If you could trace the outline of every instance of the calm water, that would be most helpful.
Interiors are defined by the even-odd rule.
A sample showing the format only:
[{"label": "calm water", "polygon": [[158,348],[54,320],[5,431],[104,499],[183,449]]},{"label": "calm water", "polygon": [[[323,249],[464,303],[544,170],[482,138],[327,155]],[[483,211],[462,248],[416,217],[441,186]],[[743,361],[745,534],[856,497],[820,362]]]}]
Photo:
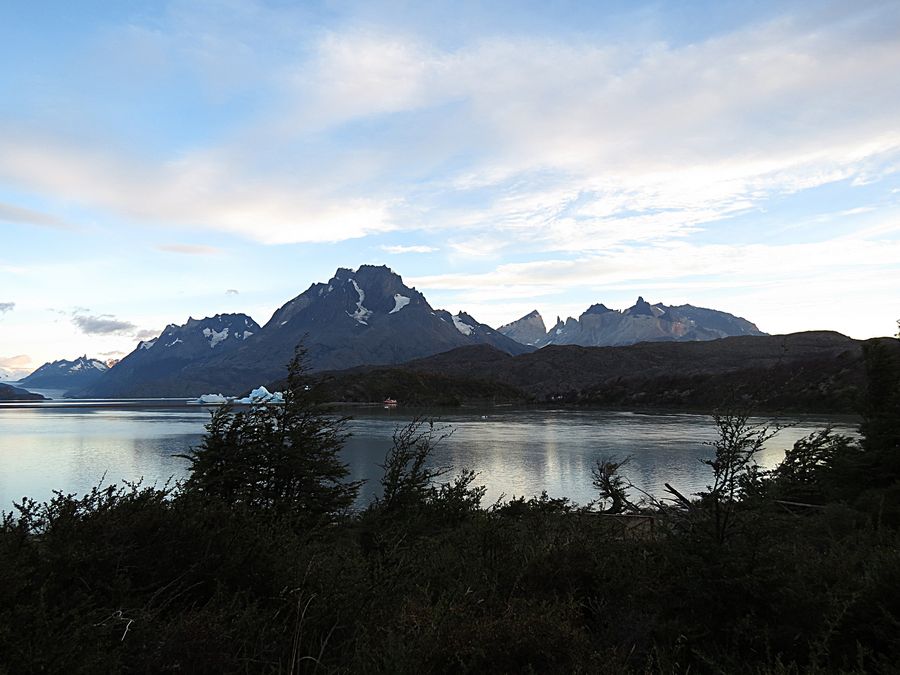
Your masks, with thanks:
[{"label": "calm water", "polygon": [[[433,458],[435,465],[472,468],[480,472],[479,483],[488,486],[487,502],[516,495],[532,496],[546,490],[552,496],[567,496],[582,504],[592,499],[590,468],[599,455],[632,456],[626,472],[635,484],[656,495],[668,481],[687,494],[705,487],[709,469],[699,461],[712,453],[708,444],[716,435],[710,417],[700,415],[495,408],[482,410],[440,410],[418,411],[433,416],[453,433],[439,444]],[[100,482],[144,479],[147,484],[185,476],[187,461],[172,456],[199,444],[209,417],[209,410],[172,401],[146,400],[135,402],[103,402],[26,407],[0,403],[0,510],[7,510],[24,495],[46,500],[54,489],[81,494]],[[352,435],[342,453],[354,479],[368,479],[361,501],[366,502],[374,495],[394,428],[409,421],[416,412],[404,409],[358,408],[346,411],[354,417],[349,426]],[[845,433],[854,431],[854,421],[848,418],[794,417],[778,420],[793,426],[780,432],[757,458],[761,465],[772,467],[795,440],[829,423]]]}]

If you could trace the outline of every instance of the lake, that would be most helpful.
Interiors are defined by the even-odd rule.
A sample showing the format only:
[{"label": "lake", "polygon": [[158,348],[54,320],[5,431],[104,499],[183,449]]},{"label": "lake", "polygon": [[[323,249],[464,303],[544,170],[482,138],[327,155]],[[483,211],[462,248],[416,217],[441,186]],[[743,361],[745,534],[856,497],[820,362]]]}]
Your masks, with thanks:
[{"label": "lake", "polygon": [[[678,413],[636,413],[589,410],[512,408],[411,410],[403,408],[360,407],[340,411],[353,417],[347,428],[352,433],[341,455],[350,467],[352,479],[367,479],[359,502],[366,504],[377,492],[381,469],[394,430],[419,414],[430,416],[451,432],[435,449],[433,464],[479,471],[478,483],[488,487],[485,505],[502,497],[538,495],[543,491],[584,503],[594,498],[589,471],[598,456],[632,457],[624,472],[637,486],[660,497],[665,481],[687,494],[702,489],[708,482],[709,470],[700,460],[711,456],[716,430],[709,416]],[[126,401],[54,401],[38,404],[0,404],[0,510],[9,510],[23,495],[44,501],[56,490],[81,494],[99,483],[142,480],[148,485],[186,476],[187,461],[173,456],[200,444],[210,410],[178,400],[149,399]],[[757,460],[765,467],[774,466],[795,440],[829,424],[841,432],[854,433],[856,421],[849,417],[795,416],[778,419],[778,423],[790,425],[767,443]]]}]

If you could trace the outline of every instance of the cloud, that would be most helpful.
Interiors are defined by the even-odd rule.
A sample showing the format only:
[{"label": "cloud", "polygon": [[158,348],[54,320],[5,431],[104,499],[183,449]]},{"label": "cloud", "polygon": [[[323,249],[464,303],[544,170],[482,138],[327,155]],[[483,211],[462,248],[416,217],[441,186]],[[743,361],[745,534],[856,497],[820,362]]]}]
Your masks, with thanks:
[{"label": "cloud", "polygon": [[5,222],[15,224],[33,225],[61,229],[70,229],[71,225],[54,215],[41,212],[0,202],[0,222]]},{"label": "cloud", "polygon": [[640,287],[646,283],[706,277],[706,287],[721,285],[727,287],[753,285],[763,279],[767,285],[780,280],[815,277],[824,269],[831,270],[895,266],[900,257],[900,241],[865,241],[836,238],[828,241],[803,244],[769,245],[762,244],[746,245],[669,243],[652,246],[636,246],[570,259],[547,259],[533,262],[504,264],[484,273],[456,273],[421,276],[408,279],[410,283],[423,290],[479,291],[479,297],[523,297],[529,294],[542,295],[563,289],[602,288],[629,282]]},{"label": "cloud", "polygon": [[[544,37],[507,31],[441,44],[407,32],[348,21],[331,30],[316,30],[305,13],[274,14],[258,5],[239,3],[207,26],[185,8],[169,34],[158,36],[149,27],[140,43],[172,68],[180,62],[214,90],[254,93],[260,103],[224,131],[210,131],[206,146],[165,146],[144,157],[101,149],[124,144],[88,142],[50,131],[0,134],[0,178],[46,196],[99,209],[144,225],[219,230],[265,243],[333,242],[413,227],[453,233],[451,248],[464,255],[485,251],[478,244],[491,233],[507,248],[524,246],[536,251],[600,251],[622,243],[676,240],[777,197],[841,180],[869,182],[900,163],[900,137],[893,112],[900,107],[900,44],[893,37],[900,28],[900,11],[891,2],[855,10],[805,10],[686,44],[621,37],[617,41],[591,42],[584,33]],[[236,44],[240,68],[214,66]],[[293,35],[303,35],[303,49],[284,49]]]},{"label": "cloud", "polygon": [[27,355],[23,354],[19,355],[7,357],[0,356],[0,370],[10,379],[19,379],[28,375],[33,369],[31,357]]},{"label": "cloud", "polygon": [[239,293],[240,292],[236,289],[227,289],[226,291],[226,295],[238,295]]},{"label": "cloud", "polygon": [[7,369],[17,369],[27,367],[31,362],[30,356],[25,355],[15,355],[17,356],[5,357],[0,357],[0,367]]},{"label": "cloud", "polygon": [[435,252],[439,250],[438,248],[432,246],[422,245],[383,245],[379,248],[384,251],[391,254],[422,253],[420,254]]},{"label": "cloud", "polygon": [[15,308],[15,302],[0,302],[0,315],[11,311]]},{"label": "cloud", "polygon": [[116,319],[109,315],[93,316],[89,315],[77,314],[72,317],[72,323],[78,327],[83,333],[90,335],[134,335],[138,329],[136,325],[130,322]]},{"label": "cloud", "polygon": [[142,329],[134,332],[134,337],[140,340],[145,340],[152,339],[160,335],[160,331],[153,329]]},{"label": "cloud", "polygon": [[[387,212],[396,199],[330,193],[327,184],[303,187],[273,168],[254,175],[246,173],[244,153],[236,149],[191,152],[161,164],[140,157],[120,155],[62,140],[55,135],[0,134],[0,176],[52,197],[108,211],[135,222],[157,226],[202,228],[236,234],[264,243],[334,242],[396,229]],[[179,247],[166,249],[182,253],[191,252]]]},{"label": "cloud", "polygon": [[160,251],[191,255],[215,255],[219,254],[223,251],[216,247],[200,245],[180,244],[163,244],[156,247]]}]

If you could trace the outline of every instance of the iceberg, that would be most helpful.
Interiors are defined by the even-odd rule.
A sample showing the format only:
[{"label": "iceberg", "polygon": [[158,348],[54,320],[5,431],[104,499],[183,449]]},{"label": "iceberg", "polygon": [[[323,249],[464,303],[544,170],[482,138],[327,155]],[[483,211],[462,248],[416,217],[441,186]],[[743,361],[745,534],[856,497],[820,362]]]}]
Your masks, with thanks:
[{"label": "iceberg", "polygon": [[253,390],[247,397],[234,400],[234,403],[247,405],[258,404],[283,404],[284,400],[282,392],[269,392],[263,385]]},{"label": "iceberg", "polygon": [[195,399],[189,400],[188,403],[206,405],[219,405],[227,403],[228,399],[224,396],[220,394],[205,394]]}]

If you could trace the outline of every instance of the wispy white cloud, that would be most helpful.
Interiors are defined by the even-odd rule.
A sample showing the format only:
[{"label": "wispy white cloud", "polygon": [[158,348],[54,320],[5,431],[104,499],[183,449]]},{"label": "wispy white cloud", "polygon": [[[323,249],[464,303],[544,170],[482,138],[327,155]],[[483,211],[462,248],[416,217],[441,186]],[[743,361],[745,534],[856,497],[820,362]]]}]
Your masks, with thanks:
[{"label": "wispy white cloud", "polygon": [[600,288],[629,282],[633,284],[707,276],[706,286],[742,284],[764,278],[770,283],[805,275],[821,275],[821,271],[850,267],[893,266],[900,257],[900,241],[851,241],[836,239],[824,242],[775,246],[759,244],[747,246],[675,243],[655,246],[630,247],[573,259],[556,259],[498,265],[494,270],[483,273],[448,273],[411,278],[410,282],[422,289],[487,292],[500,295],[543,294],[553,289],[593,287]]},{"label": "wispy white cloud", "polygon": [[35,210],[8,204],[0,203],[0,222],[5,222],[15,224],[19,224],[32,225],[62,229],[68,229],[72,226],[62,219],[54,215]]},{"label": "wispy white cloud", "polygon": [[169,226],[191,226],[240,234],[266,243],[309,242],[332,242],[393,229],[388,220],[386,203],[364,197],[338,199],[287,183],[283,178],[246,175],[236,160],[215,152],[188,155],[160,164],[85,148],[49,137],[27,137],[0,134],[0,176],[20,185],[55,197],[109,210],[139,222]]},{"label": "wispy white cloud", "polygon": [[435,252],[439,250],[438,248],[426,245],[383,245],[379,248],[384,251],[391,254],[398,254],[417,253],[421,254]]},{"label": "wispy white cloud", "polygon": [[202,245],[180,244],[165,244],[157,246],[157,249],[166,252],[190,255],[217,255],[222,253],[222,249],[215,247]]},{"label": "wispy white cloud", "polygon": [[0,302],[0,315],[4,314],[11,311],[15,308],[15,302]]}]

